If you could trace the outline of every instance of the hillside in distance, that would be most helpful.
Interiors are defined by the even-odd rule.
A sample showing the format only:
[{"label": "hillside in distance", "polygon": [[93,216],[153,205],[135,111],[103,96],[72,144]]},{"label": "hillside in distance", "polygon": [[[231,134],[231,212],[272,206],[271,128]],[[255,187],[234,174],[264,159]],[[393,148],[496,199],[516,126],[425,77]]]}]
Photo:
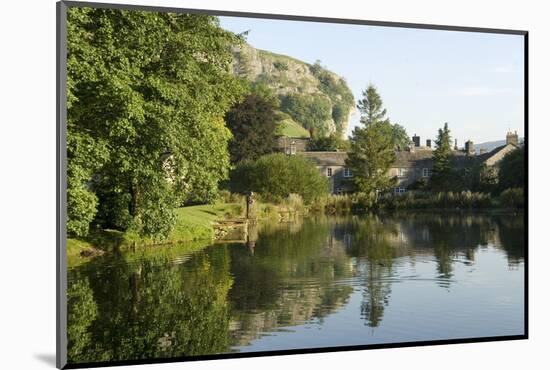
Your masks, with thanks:
[{"label": "hillside in distance", "polygon": [[[493,141],[485,142],[478,144],[474,144],[475,151],[479,154],[479,150],[483,148],[489,152],[497,148],[506,144],[506,140],[496,140],[498,141]],[[523,143],[524,139],[525,138],[519,138],[519,143]]]},{"label": "hillside in distance", "polygon": [[279,98],[281,112],[285,114],[288,126],[299,126],[308,131],[313,131],[316,136],[326,136],[332,133],[341,134],[345,132],[348,125],[349,118],[355,106],[355,99],[345,80],[341,77],[321,66],[320,62],[310,64],[291,57],[257,49],[246,43],[233,50],[234,59],[232,67],[235,75],[253,82],[267,85]]}]

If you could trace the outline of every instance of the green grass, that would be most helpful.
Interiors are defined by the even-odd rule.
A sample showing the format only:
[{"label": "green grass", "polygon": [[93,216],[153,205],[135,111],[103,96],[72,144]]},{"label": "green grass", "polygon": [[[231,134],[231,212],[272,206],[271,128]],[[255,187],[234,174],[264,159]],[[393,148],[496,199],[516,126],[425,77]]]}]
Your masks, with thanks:
[{"label": "green grass", "polygon": [[240,216],[243,207],[237,203],[230,203],[228,204],[222,204],[206,205],[183,207],[176,210],[177,218],[177,223],[168,239],[172,241],[186,241],[212,239],[214,235],[212,225],[215,220]]},{"label": "green grass", "polygon": [[304,128],[297,123],[287,114],[281,113],[281,120],[277,129],[277,134],[282,136],[298,138],[310,138],[310,132]]},{"label": "green grass", "polygon": [[[76,266],[92,259],[94,257],[82,257],[81,253],[85,251],[100,252],[111,252],[115,250],[129,250],[136,246],[148,246],[158,244],[173,244],[185,242],[210,241],[215,237],[212,224],[215,220],[240,216],[242,212],[242,205],[238,203],[220,203],[208,205],[190,206],[176,209],[177,220],[174,228],[167,239],[160,241],[156,241],[149,238],[143,238],[132,232],[124,232],[113,230],[97,230],[92,232],[84,240],[68,238],[67,243],[68,266]],[[209,244],[209,243],[190,243],[194,250]]]}]

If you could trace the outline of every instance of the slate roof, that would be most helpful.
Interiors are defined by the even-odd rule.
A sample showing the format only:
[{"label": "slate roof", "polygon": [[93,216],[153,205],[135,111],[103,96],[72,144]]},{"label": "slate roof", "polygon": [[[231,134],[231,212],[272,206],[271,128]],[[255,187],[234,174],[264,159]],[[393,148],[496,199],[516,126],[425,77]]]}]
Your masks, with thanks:
[{"label": "slate roof", "polygon": [[347,152],[319,152],[310,151],[308,152],[300,152],[299,155],[302,155],[307,158],[311,159],[315,162],[317,166],[345,166],[345,161],[347,158]]},{"label": "slate roof", "polygon": [[484,153],[479,155],[478,156],[479,159],[484,162],[493,156],[497,154],[502,150],[508,146],[508,144],[506,144],[496,148],[489,152]]},{"label": "slate roof", "polygon": [[399,167],[408,168],[418,166],[428,167],[428,163],[431,165],[433,154],[433,150],[421,150],[409,151],[396,151],[396,160],[392,167]]},{"label": "slate roof", "polygon": [[[421,168],[431,168],[433,165],[433,150],[425,149],[419,149],[412,151],[396,151],[396,160],[392,166],[395,168],[410,168],[414,167]],[[315,162],[317,166],[345,166],[345,161],[347,157],[347,152],[320,152],[300,152],[299,154],[311,159]],[[467,167],[472,165],[474,161],[480,161],[484,162],[504,149],[506,145],[494,149],[490,152],[479,155],[471,156],[462,151],[453,151],[452,162],[452,166],[459,169]]]}]

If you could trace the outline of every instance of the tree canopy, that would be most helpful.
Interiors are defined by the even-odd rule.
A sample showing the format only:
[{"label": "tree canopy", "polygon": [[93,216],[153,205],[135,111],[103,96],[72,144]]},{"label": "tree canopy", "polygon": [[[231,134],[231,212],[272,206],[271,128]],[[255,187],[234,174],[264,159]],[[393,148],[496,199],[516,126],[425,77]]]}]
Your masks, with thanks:
[{"label": "tree canopy", "polygon": [[287,197],[291,194],[299,194],[307,204],[317,197],[326,194],[328,188],[328,184],[326,178],[320,174],[314,163],[305,157],[298,155],[287,155],[280,153],[276,153],[263,156],[254,162],[242,162],[231,174],[230,187],[233,192],[245,193],[251,191],[262,194],[267,199],[273,201],[279,201]]},{"label": "tree canopy", "polygon": [[239,37],[220,28],[217,19],[212,16],[71,7],[68,12],[67,145],[68,165],[68,232],[72,235],[85,236],[99,209],[104,226],[124,228],[133,227],[140,233],[152,236],[165,236],[173,224],[173,208],[184,201],[193,200],[209,201],[215,197],[218,182],[227,177],[229,165],[227,143],[231,136],[223,121],[226,111],[237,102],[244,88],[229,71],[231,60],[230,46],[240,42]]},{"label": "tree canopy", "polygon": [[451,163],[452,149],[452,140],[450,130],[446,121],[443,128],[438,129],[438,135],[435,141],[436,147],[433,154],[433,170],[430,182],[433,189],[438,190],[446,190],[452,188],[453,172]]},{"label": "tree canopy", "polygon": [[306,150],[309,151],[346,151],[350,148],[349,143],[347,140],[342,139],[340,135],[336,133],[333,133],[328,136],[324,137],[317,137],[312,139],[307,143]]},{"label": "tree canopy", "polygon": [[509,152],[502,160],[499,165],[498,178],[498,187],[501,191],[510,188],[524,188],[524,178],[525,174],[524,170],[525,158],[525,149],[523,145],[519,149]]},{"label": "tree canopy", "polygon": [[393,133],[392,126],[386,116],[386,111],[383,107],[382,100],[373,85],[369,85],[367,89],[363,91],[363,96],[357,107],[361,114],[360,121],[362,125],[355,128],[350,139],[351,147],[346,164],[352,171],[354,175],[352,180],[357,190],[370,195],[383,191],[393,186],[394,180],[387,175],[389,169],[395,160]]},{"label": "tree canopy", "polygon": [[276,140],[275,135],[279,119],[277,114],[278,100],[266,87],[256,86],[245,98],[244,100],[236,105],[227,113],[225,118],[228,128],[232,131],[233,137],[229,143],[229,149],[231,157],[231,161],[234,163],[244,160],[256,160],[261,156],[272,152],[276,146]]},{"label": "tree canopy", "polygon": [[281,110],[289,115],[297,122],[305,128],[314,132],[315,136],[326,136],[330,133],[327,129],[326,122],[331,120],[331,103],[329,99],[321,95],[312,95],[290,94],[283,97],[281,103]]}]

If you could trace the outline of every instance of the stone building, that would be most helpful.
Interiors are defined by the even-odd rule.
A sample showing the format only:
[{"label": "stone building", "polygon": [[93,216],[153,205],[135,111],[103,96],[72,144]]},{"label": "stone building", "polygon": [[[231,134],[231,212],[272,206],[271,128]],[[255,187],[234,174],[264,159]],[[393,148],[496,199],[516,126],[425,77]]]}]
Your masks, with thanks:
[{"label": "stone building", "polygon": [[303,152],[299,154],[313,161],[316,165],[322,175],[326,176],[329,182],[329,189],[332,194],[340,194],[351,191],[352,187],[349,181],[351,179],[352,175],[351,171],[346,167],[345,162],[348,156],[346,152]]},{"label": "stone building", "polygon": [[[414,135],[410,148],[396,151],[396,160],[388,172],[388,176],[396,178],[397,182],[393,192],[397,194],[405,193],[415,183],[420,180],[427,180],[432,176],[433,162],[433,149],[431,145],[431,140],[427,140],[425,146],[420,146],[420,137]],[[498,164],[504,156],[519,147],[518,134],[509,132],[506,137],[506,144],[496,148],[489,152],[481,152],[476,154],[473,141],[469,140],[465,143],[464,149],[455,148],[452,153],[452,165],[455,170],[469,171],[474,165],[479,164],[485,165],[487,175],[494,176],[498,173]],[[329,179],[331,194],[339,194],[351,191],[353,186],[350,181],[354,174],[346,166],[347,152],[303,152],[295,151],[292,155],[297,153],[313,160],[321,173]]]},{"label": "stone building", "polygon": [[308,138],[298,138],[283,136],[279,136],[277,139],[277,150],[283,153],[291,155],[301,152],[306,152],[307,143],[311,140]]}]

